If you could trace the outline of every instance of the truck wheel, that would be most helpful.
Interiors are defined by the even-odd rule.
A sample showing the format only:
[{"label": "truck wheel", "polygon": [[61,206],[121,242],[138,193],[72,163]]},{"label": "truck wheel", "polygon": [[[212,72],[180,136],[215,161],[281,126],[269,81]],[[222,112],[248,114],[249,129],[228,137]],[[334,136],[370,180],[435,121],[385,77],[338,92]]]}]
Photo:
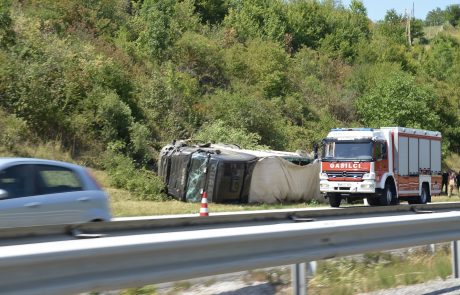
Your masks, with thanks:
[{"label": "truck wheel", "polygon": [[385,206],[391,205],[396,203],[395,198],[392,191],[391,186],[389,183],[386,183],[385,188],[382,195],[380,196],[379,201],[380,205]]},{"label": "truck wheel", "polygon": [[370,206],[378,206],[380,203],[378,198],[376,197],[367,197],[367,201]]},{"label": "truck wheel", "polygon": [[426,204],[429,198],[429,192],[427,187],[424,183],[422,186],[422,189],[421,194],[418,198],[418,203],[421,204]]},{"label": "truck wheel", "polygon": [[328,194],[328,198],[330,206],[333,207],[339,207],[342,199],[341,196],[334,194]]}]

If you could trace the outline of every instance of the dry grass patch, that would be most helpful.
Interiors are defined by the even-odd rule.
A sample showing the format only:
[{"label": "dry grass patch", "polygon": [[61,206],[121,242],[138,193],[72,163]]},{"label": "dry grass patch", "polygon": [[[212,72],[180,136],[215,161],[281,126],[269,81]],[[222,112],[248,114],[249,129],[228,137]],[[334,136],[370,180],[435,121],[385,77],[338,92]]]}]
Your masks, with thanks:
[{"label": "dry grass patch", "polygon": [[[138,200],[135,195],[126,190],[110,187],[110,183],[106,172],[98,170],[91,170],[91,172],[97,180],[106,190],[110,197],[110,203],[113,216],[118,217],[143,216],[162,215],[185,214],[198,214],[201,206],[201,203],[193,203],[183,202],[172,199],[165,201],[154,201]],[[276,209],[295,208],[305,208],[327,206],[324,204],[320,204],[316,202],[308,203],[273,204],[223,204],[209,203],[208,206],[210,214],[217,212],[232,212],[239,211],[262,210]]]},{"label": "dry grass patch", "polygon": [[[162,201],[140,201],[135,199],[129,192],[123,190],[110,188],[106,190],[110,194],[112,214],[117,217],[162,215],[183,214],[198,214],[200,209],[201,203],[191,203],[174,200]],[[306,208],[322,206],[327,206],[324,205],[304,203],[288,204],[275,204],[271,205],[265,204],[221,204],[209,203],[208,206],[210,214],[217,212],[229,212],[255,210],[284,209],[282,208]]]},{"label": "dry grass patch", "polygon": [[421,283],[436,279],[446,279],[451,273],[451,261],[449,245],[446,244],[438,248],[435,254],[429,253],[425,249],[421,248],[413,252],[408,252],[403,255],[399,254],[393,254],[389,252],[369,253],[353,258],[348,257],[330,260],[319,261],[317,273],[310,281],[309,286],[309,291],[313,294],[325,295],[348,294],[354,294],[392,288],[399,286]]},{"label": "dry grass patch", "polygon": [[427,39],[433,39],[438,34],[443,31],[444,31],[444,29],[442,25],[438,26],[428,26],[423,28],[423,32],[424,32]]}]

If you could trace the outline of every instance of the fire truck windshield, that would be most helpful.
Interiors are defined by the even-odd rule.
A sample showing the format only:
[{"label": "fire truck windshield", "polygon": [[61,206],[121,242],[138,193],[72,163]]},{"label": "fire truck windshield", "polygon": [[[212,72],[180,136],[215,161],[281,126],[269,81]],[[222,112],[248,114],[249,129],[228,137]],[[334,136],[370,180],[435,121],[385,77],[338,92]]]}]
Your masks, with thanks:
[{"label": "fire truck windshield", "polygon": [[370,142],[342,141],[332,141],[328,142],[325,142],[323,146],[323,154],[322,161],[345,160],[370,161],[373,157],[373,142],[369,141]]}]

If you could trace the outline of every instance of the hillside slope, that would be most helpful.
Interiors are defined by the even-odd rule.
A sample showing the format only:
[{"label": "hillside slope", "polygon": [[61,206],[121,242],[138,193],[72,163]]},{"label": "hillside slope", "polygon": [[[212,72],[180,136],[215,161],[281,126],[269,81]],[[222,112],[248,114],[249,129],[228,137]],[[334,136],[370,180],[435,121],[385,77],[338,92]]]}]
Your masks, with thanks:
[{"label": "hillside slope", "polygon": [[[142,181],[114,179],[115,186],[136,189],[140,195],[158,194],[162,184],[147,170],[154,169],[160,147],[173,139],[188,138],[195,140],[232,142],[247,148],[267,147],[283,150],[310,150],[330,128],[340,126],[368,126],[373,127],[394,125],[439,130],[444,133],[444,154],[460,151],[459,103],[460,53],[459,30],[452,27],[409,47],[406,39],[403,17],[390,11],[384,21],[373,23],[366,17],[366,9],[360,1],[355,1],[347,8],[329,1],[238,1],[178,0],[22,1],[0,0],[0,150],[1,154],[34,155],[35,146],[52,147],[59,153],[43,147],[45,157],[62,157],[88,165],[108,169],[114,176],[121,171],[134,179],[143,179],[152,185],[145,185]],[[414,41],[424,39],[424,31],[414,26]]]}]

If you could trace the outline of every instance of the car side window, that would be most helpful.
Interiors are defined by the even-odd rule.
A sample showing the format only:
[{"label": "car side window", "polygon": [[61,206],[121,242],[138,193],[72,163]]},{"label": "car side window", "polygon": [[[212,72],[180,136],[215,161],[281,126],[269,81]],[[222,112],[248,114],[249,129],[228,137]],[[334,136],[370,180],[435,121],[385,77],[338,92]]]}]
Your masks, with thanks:
[{"label": "car side window", "polygon": [[74,171],[63,167],[48,165],[36,165],[36,175],[37,195],[48,194],[69,192],[76,191],[80,191],[83,189],[79,178]]},{"label": "car side window", "polygon": [[7,199],[25,197],[33,195],[33,177],[31,167],[31,165],[17,165],[5,169],[0,172],[0,189],[5,190],[8,194]]}]

